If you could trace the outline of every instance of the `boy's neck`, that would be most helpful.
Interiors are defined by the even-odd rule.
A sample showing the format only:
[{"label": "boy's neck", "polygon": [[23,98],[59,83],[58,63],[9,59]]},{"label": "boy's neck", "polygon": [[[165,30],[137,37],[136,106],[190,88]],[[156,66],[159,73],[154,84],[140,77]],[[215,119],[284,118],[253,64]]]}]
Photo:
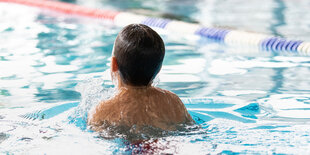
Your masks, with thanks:
[{"label": "boy's neck", "polygon": [[128,84],[126,84],[122,81],[120,77],[118,75],[117,81],[118,79],[118,84],[117,84],[118,86],[117,87],[119,91],[130,90],[136,91],[140,91],[144,92],[145,90],[149,90],[149,89],[154,87],[152,86],[151,83],[145,86],[136,86]]},{"label": "boy's neck", "polygon": [[136,86],[123,84],[121,86],[120,84],[118,88],[120,89],[133,90],[146,90],[150,88],[152,88],[152,86],[151,85],[143,86]]},{"label": "boy's neck", "polygon": [[118,89],[121,91],[125,91],[123,90],[127,91],[125,90],[129,91],[127,90],[132,91],[142,91],[142,92],[151,89],[149,88],[153,88],[154,87],[150,84],[146,86],[137,86],[125,84],[122,82],[120,84],[119,82]]}]

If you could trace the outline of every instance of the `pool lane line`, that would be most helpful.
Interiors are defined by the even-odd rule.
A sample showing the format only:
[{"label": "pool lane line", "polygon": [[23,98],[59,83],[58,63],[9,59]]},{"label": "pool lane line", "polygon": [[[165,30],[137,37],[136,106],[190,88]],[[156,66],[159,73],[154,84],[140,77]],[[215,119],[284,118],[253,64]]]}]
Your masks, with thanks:
[{"label": "pool lane line", "polygon": [[115,17],[119,12],[117,11],[104,10],[91,8],[81,6],[69,3],[55,1],[43,0],[0,0],[0,2],[16,3],[19,4],[46,9],[63,13],[67,14],[83,16],[89,17],[102,19],[109,20],[113,20]]},{"label": "pool lane line", "polygon": [[90,8],[69,3],[55,1],[43,0],[0,0],[0,2],[15,3],[30,6],[46,9],[63,13],[67,14],[76,15],[100,19],[108,20],[113,22],[117,26],[123,27],[129,24],[136,23],[141,23],[153,27],[161,28],[173,33],[188,35],[193,35],[192,34],[227,44],[227,45],[231,45],[255,47],[262,50],[266,51],[279,52],[287,52],[296,53],[302,55],[310,55],[310,42],[307,42],[299,40],[291,40],[275,36],[243,31],[218,28],[207,27],[197,24],[174,20],[154,17],[149,17],[142,15],[135,14],[127,12],[121,12],[115,11]]}]

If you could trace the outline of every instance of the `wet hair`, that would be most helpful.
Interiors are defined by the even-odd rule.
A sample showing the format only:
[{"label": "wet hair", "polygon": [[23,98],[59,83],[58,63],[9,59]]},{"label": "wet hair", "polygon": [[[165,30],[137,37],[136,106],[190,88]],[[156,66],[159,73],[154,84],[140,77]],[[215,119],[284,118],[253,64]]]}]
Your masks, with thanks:
[{"label": "wet hair", "polygon": [[138,86],[145,86],[149,85],[158,73],[161,68],[165,53],[164,43],[160,36],[153,30],[149,27],[145,25],[141,24],[132,24],[123,28],[117,37],[114,46],[114,55],[116,59],[121,78],[125,84],[129,85]]}]

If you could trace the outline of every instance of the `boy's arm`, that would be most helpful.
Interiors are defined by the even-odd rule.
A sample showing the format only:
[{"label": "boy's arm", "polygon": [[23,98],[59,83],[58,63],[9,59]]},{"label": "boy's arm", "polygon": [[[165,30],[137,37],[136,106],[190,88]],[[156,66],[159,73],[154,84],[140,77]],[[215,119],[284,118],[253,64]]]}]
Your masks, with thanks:
[{"label": "boy's arm", "polygon": [[191,116],[188,112],[185,106],[180,98],[175,94],[171,92],[169,93],[171,94],[173,99],[176,101],[177,105],[179,108],[178,108],[180,112],[183,112],[184,119],[184,123],[187,124],[193,124],[194,122],[194,121]]},{"label": "boy's arm", "polygon": [[187,109],[180,98],[178,97],[180,104],[182,104],[183,109],[184,111],[185,119],[185,123],[188,124],[193,124],[194,122],[194,121],[191,116],[188,112]]},{"label": "boy's arm", "polygon": [[101,115],[103,114],[102,108],[101,108],[104,103],[102,102],[100,103],[92,109],[90,111],[88,114],[87,123],[89,125],[96,126],[100,125],[100,124],[102,117]]}]

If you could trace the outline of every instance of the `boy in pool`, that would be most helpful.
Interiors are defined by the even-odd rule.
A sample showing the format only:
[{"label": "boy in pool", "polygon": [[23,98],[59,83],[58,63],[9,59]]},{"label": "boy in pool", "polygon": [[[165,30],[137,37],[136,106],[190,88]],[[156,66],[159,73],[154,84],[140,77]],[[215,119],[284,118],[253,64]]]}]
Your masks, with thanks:
[{"label": "boy in pool", "polygon": [[117,93],[111,98],[98,104],[94,110],[89,114],[88,123],[94,131],[101,131],[111,126],[119,126],[134,127],[138,130],[145,126],[149,126],[165,130],[176,130],[178,125],[187,124],[191,124],[194,122],[179,97],[175,94],[169,91],[158,88],[151,85],[153,80],[160,70],[161,68],[165,53],[165,49],[163,41],[157,33],[148,26],[140,24],[131,24],[122,29],[115,41],[111,62],[111,73],[118,84],[117,86]]}]

